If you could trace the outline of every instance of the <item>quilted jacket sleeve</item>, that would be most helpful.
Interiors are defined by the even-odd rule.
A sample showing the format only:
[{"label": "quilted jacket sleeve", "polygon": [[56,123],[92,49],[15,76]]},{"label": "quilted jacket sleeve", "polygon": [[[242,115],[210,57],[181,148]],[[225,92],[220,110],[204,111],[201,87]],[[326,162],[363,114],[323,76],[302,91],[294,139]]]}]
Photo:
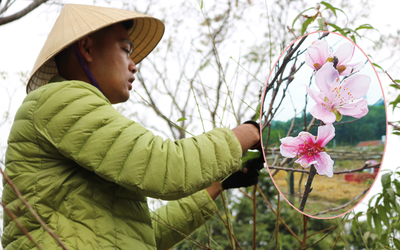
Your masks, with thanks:
[{"label": "quilted jacket sleeve", "polygon": [[31,98],[36,98],[37,103],[33,115],[35,128],[39,143],[45,152],[59,154],[76,162],[83,167],[106,179],[129,189],[139,191],[146,196],[168,200],[185,197],[209,186],[215,181],[223,178],[239,169],[241,161],[241,149],[240,144],[230,129],[225,128],[215,129],[201,135],[190,138],[174,141],[169,139],[165,140],[146,129],[138,123],[128,119],[119,113],[97,89],[90,85],[79,81],[68,81],[64,82],[52,83],[45,90],[39,91]]},{"label": "quilted jacket sleeve", "polygon": [[175,201],[168,202],[167,205],[161,207],[152,214],[152,222],[157,245],[157,249],[161,250],[165,249],[169,249],[184,239],[196,229],[205,223],[209,219],[212,217],[217,209],[216,205],[208,194],[206,190],[203,190],[188,197]]}]

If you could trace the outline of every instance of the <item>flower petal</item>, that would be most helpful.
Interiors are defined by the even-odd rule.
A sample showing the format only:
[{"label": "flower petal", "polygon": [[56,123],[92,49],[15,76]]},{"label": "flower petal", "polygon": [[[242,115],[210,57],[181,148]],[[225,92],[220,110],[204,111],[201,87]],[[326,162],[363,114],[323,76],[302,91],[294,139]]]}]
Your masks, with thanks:
[{"label": "flower petal", "polygon": [[321,152],[316,158],[316,162],[317,161],[314,165],[319,175],[327,175],[328,177],[332,177],[333,175],[333,166],[334,162],[329,155],[325,152]]},{"label": "flower petal", "polygon": [[288,158],[292,158],[297,156],[298,152],[298,148],[303,142],[303,141],[296,137],[297,138],[291,137],[285,137],[280,140],[281,142],[280,151],[281,155]]},{"label": "flower petal", "polygon": [[349,42],[348,43],[344,43],[340,45],[336,52],[332,55],[337,57],[339,62],[338,65],[342,65],[346,64],[351,61],[352,58],[354,54],[355,49],[355,45],[353,43]]},{"label": "flower petal", "polygon": [[358,99],[364,96],[368,91],[370,85],[371,79],[370,77],[366,75],[356,74],[343,81],[342,86],[342,95],[343,97],[351,95],[351,97],[354,101],[354,99]]},{"label": "flower petal", "polygon": [[316,144],[321,147],[325,147],[326,144],[331,140],[332,140],[335,135],[335,129],[333,125],[331,124],[327,124],[327,125],[318,127],[318,132],[317,137]]},{"label": "flower petal", "polygon": [[315,70],[319,70],[315,68],[314,64],[319,63],[317,64],[323,65],[328,57],[330,57],[330,52],[328,47],[328,43],[325,41],[317,40],[308,48],[305,54],[305,61],[307,65],[308,65]]},{"label": "flower petal", "polygon": [[313,157],[309,157],[303,156],[301,157],[297,160],[294,162],[300,164],[303,168],[307,168],[312,164],[316,164],[317,162],[317,160]]},{"label": "flower petal", "polygon": [[368,113],[368,107],[367,100],[365,99],[363,99],[359,101],[354,103],[349,104],[339,109],[339,112],[343,115],[351,116],[356,118],[360,118],[364,116]]},{"label": "flower petal", "polygon": [[308,132],[303,131],[298,134],[298,138],[302,141],[302,143],[306,142],[307,143],[315,144],[315,136]]},{"label": "flower petal", "polygon": [[359,63],[347,64],[346,65],[346,69],[341,73],[339,74],[342,75],[349,75],[353,73],[356,73],[362,69],[365,65],[365,63],[363,62],[357,62]]},{"label": "flower petal", "polygon": [[314,91],[306,85],[303,85],[306,87],[306,91],[310,96],[317,104],[324,103],[324,97],[323,93]]},{"label": "flower petal", "polygon": [[333,67],[333,63],[329,62],[327,62],[327,63],[323,65],[321,69],[316,73],[315,78],[315,82],[318,87],[328,98],[331,94],[331,89],[338,86],[341,83],[336,79],[339,79],[339,74],[337,70]]},{"label": "flower petal", "polygon": [[310,111],[311,115],[317,119],[321,120],[322,121],[326,124],[332,124],[334,121],[335,123],[336,118],[335,114],[329,110],[329,109],[324,106],[320,105],[322,104],[316,104]]}]

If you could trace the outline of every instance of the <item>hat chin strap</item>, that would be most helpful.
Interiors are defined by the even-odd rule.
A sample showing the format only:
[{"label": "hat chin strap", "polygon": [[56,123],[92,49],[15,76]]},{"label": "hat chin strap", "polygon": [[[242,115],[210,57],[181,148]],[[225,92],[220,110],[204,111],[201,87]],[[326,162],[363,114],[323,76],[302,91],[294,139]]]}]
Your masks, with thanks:
[{"label": "hat chin strap", "polygon": [[73,50],[78,59],[79,62],[83,69],[85,73],[89,79],[92,85],[99,89],[102,92],[100,88],[100,87],[90,71],[84,59],[78,49],[77,43],[75,43],[71,45],[71,47]]}]

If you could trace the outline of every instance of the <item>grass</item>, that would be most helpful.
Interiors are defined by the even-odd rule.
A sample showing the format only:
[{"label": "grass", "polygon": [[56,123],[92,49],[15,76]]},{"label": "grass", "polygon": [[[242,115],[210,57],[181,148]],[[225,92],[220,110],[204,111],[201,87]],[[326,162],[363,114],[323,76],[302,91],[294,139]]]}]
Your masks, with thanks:
[{"label": "grass", "polygon": [[[310,215],[333,208],[337,208],[350,201],[354,198],[358,196],[372,184],[367,181],[363,183],[349,182],[345,181],[345,174],[341,174],[339,175],[335,175],[331,177],[316,175],[312,185],[313,189],[308,198],[306,207],[304,211],[305,212]],[[298,207],[304,191],[304,187],[307,180],[308,175],[305,173],[301,179],[302,174],[297,172],[294,173],[294,196],[290,197],[288,185],[288,173],[285,171],[280,171],[274,176],[274,180],[277,186],[285,197],[289,200],[294,203],[294,206]],[[320,215],[317,217],[330,217],[339,215],[353,208],[363,197],[356,200],[349,206],[340,210],[328,213],[324,215]],[[349,169],[348,166],[362,166],[364,162],[346,160],[337,170]],[[299,186],[300,179],[301,182]]]}]

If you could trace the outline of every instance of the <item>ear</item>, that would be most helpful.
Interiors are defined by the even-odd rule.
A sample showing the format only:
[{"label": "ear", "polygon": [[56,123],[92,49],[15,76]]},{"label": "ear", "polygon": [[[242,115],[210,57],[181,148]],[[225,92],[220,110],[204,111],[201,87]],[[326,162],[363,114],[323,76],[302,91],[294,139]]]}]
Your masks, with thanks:
[{"label": "ear", "polygon": [[93,61],[92,53],[93,47],[93,40],[88,36],[83,37],[85,38],[80,39],[77,43],[78,49],[80,53],[86,62],[89,63]]}]

